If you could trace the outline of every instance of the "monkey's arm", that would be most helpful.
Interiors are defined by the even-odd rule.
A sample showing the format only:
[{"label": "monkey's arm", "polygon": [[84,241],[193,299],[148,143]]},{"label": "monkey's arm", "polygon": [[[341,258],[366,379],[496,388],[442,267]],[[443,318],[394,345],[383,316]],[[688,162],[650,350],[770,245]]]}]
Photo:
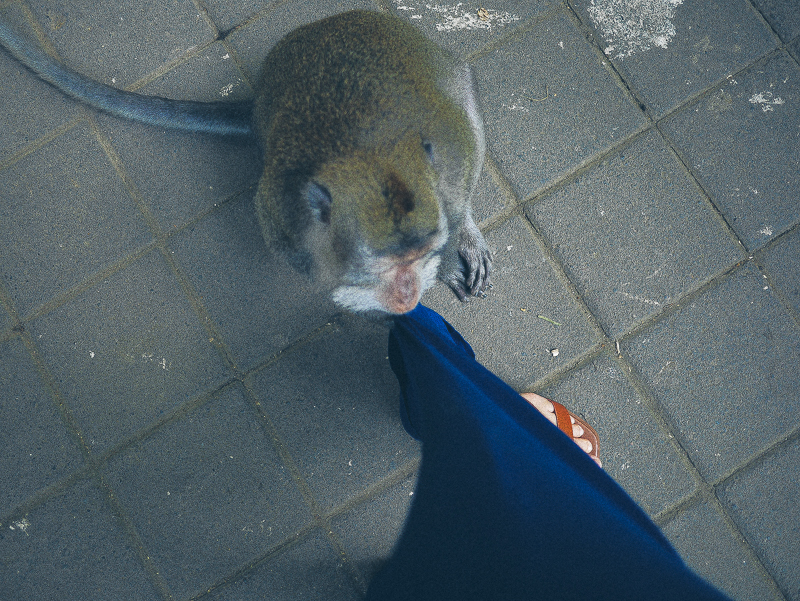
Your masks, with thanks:
[{"label": "monkey's arm", "polygon": [[174,100],[128,92],[97,82],[74,71],[63,65],[35,44],[20,36],[5,23],[0,20],[0,42],[8,52],[38,76],[64,93],[88,105],[114,115],[152,125],[194,132],[231,136],[252,136],[251,122],[251,102],[232,103],[210,103]]},{"label": "monkey's arm", "polygon": [[469,127],[469,141],[461,140],[455,147],[473,148],[472,152],[465,154],[461,160],[464,166],[463,183],[454,189],[462,189],[461,195],[466,200],[458,205],[457,212],[462,214],[458,231],[454,233],[455,249],[444,256],[440,272],[439,278],[449,285],[460,300],[465,301],[469,295],[483,296],[485,290],[491,285],[490,278],[492,267],[492,258],[483,236],[472,218],[471,203],[483,165],[485,154],[485,143],[482,118],[480,112],[472,72],[467,64],[461,64],[452,70],[452,74],[445,78],[442,87],[443,91],[463,112]]}]

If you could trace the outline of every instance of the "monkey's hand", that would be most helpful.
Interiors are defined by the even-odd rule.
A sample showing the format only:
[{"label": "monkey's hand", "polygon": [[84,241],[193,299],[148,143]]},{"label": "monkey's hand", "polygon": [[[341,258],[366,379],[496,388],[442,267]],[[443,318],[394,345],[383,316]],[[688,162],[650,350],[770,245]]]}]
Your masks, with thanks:
[{"label": "monkey's hand", "polygon": [[465,301],[469,295],[476,296],[484,296],[485,290],[491,286],[490,277],[492,265],[492,255],[481,233],[470,217],[467,217],[460,233],[458,252],[458,265],[441,273],[441,279],[447,283],[461,301]]}]

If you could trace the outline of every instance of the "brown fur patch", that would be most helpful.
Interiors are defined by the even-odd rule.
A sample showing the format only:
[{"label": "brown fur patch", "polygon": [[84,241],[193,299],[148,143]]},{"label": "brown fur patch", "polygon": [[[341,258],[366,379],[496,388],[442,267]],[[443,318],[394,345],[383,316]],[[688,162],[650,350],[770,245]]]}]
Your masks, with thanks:
[{"label": "brown fur patch", "polygon": [[383,191],[383,195],[387,199],[390,216],[396,227],[399,225],[403,218],[413,211],[415,207],[414,195],[396,174],[392,173],[387,178]]}]

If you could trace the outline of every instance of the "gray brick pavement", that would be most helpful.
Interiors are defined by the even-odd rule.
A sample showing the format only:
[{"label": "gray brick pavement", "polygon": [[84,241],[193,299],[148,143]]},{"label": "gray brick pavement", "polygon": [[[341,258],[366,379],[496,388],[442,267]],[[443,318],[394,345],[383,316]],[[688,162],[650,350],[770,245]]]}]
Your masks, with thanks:
[{"label": "gray brick pavement", "polygon": [[[475,211],[496,257],[495,286],[487,298],[462,305],[440,286],[424,298],[462,331],[484,363],[520,390],[541,390],[583,414],[600,433],[605,469],[650,513],[691,566],[738,600],[800,599],[800,493],[796,480],[800,462],[800,5],[796,0],[654,1],[642,19],[625,20],[626,0],[512,1],[429,5],[418,1],[234,2],[0,2],[0,15],[33,36],[41,33],[68,64],[89,75],[154,94],[205,100],[248,97],[260,60],[279,37],[299,24],[346,9],[368,7],[396,12],[474,65],[487,126],[488,156]],[[327,299],[264,249],[251,207],[259,169],[256,148],[219,139],[166,132],[93,113],[60,96],[0,52],[0,420],[0,599],[277,599],[357,600],[396,539],[413,494],[420,447],[403,432],[397,413],[397,387],[386,361],[386,327],[338,313]],[[490,10],[488,22],[476,17],[480,6]]]}]

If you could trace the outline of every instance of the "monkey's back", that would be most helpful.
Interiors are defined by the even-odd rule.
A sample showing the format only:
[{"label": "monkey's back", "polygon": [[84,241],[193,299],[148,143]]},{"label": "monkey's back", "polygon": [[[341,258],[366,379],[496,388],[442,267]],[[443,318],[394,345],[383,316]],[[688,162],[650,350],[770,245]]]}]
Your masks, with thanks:
[{"label": "monkey's back", "polygon": [[[284,174],[295,172],[313,173],[316,166],[352,147],[387,144],[409,128],[419,128],[422,122],[430,122],[446,105],[454,111],[460,110],[445,95],[442,88],[455,69],[456,60],[410,25],[397,18],[370,11],[353,11],[334,16],[299,28],[280,41],[267,57],[263,65],[254,106],[254,129],[264,149],[267,168]],[[468,126],[460,135],[470,135]]]}]

